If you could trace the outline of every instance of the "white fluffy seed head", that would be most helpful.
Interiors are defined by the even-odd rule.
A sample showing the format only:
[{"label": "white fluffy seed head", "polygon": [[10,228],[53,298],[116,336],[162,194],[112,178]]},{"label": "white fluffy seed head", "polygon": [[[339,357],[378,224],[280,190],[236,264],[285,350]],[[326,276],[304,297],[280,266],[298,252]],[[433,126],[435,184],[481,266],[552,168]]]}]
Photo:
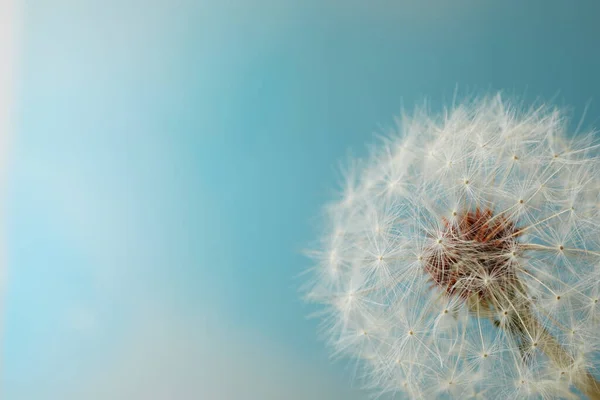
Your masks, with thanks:
[{"label": "white fluffy seed head", "polygon": [[312,255],[316,261],[306,298],[323,305],[323,329],[336,355],[358,358],[368,387],[381,392],[392,392],[414,398],[562,398],[576,395],[585,374],[596,374],[600,341],[600,222],[599,143],[594,134],[570,135],[562,112],[545,106],[525,110],[517,109],[498,95],[466,103],[433,117],[423,111],[401,118],[398,131],[382,140],[366,161],[355,161],[347,175],[341,197],[325,208],[325,231]]}]

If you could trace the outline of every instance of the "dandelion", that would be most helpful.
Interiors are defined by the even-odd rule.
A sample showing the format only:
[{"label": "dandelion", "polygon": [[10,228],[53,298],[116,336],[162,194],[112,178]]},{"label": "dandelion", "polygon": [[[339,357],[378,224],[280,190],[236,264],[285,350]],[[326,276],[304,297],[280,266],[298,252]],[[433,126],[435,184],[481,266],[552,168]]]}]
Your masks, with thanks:
[{"label": "dandelion", "polygon": [[376,395],[390,392],[400,397],[420,399],[449,398],[547,399],[587,397],[600,400],[600,385],[596,378],[599,366],[600,320],[600,143],[593,133],[569,135],[567,122],[561,110],[542,105],[531,109],[518,108],[497,95],[460,104],[433,118],[422,110],[398,120],[398,131],[382,139],[372,150],[367,160],[353,161],[339,198],[324,209],[324,234],[311,254],[315,261],[307,291],[307,298],[322,305],[323,331],[336,356],[355,358],[357,371]]}]

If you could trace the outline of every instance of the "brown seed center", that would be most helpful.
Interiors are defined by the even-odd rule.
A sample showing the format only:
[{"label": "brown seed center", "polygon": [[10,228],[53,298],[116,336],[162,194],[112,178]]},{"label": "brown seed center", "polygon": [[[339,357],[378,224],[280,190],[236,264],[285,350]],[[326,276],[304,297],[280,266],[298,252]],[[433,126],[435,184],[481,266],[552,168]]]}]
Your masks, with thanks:
[{"label": "brown seed center", "polygon": [[457,295],[465,299],[476,293],[482,300],[487,300],[493,290],[509,290],[516,282],[513,256],[519,234],[519,230],[514,223],[501,215],[494,215],[491,209],[482,210],[478,208],[474,211],[458,213],[457,217],[450,220],[443,218],[442,237],[436,242],[444,245],[433,245],[426,249],[424,267],[434,284],[446,291],[450,295]]}]

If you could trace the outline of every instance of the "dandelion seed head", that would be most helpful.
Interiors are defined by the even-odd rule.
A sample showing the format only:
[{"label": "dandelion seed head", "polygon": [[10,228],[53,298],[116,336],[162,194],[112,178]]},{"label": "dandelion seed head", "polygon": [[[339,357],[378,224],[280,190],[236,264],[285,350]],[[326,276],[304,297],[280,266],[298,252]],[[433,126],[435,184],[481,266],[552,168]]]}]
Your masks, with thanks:
[{"label": "dandelion seed head", "polygon": [[311,254],[316,263],[306,288],[307,298],[321,304],[322,330],[336,356],[357,360],[355,375],[363,378],[365,386],[379,394],[389,392],[410,398],[515,398],[567,398],[582,392],[590,395],[599,364],[600,326],[600,142],[594,133],[571,135],[564,113],[544,104],[529,108],[518,107],[497,95],[459,104],[437,116],[419,108],[413,115],[405,115],[398,121],[398,130],[381,140],[366,160],[351,162],[339,198],[325,207],[323,235]]}]

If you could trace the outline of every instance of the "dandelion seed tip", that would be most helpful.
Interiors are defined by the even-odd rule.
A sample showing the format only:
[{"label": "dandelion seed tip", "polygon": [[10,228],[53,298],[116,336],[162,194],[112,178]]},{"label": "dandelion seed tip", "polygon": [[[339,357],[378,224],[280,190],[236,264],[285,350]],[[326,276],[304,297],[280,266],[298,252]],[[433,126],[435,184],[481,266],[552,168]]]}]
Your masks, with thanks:
[{"label": "dandelion seed tip", "polygon": [[414,334],[415,333],[411,330],[408,332],[409,336],[413,336]]},{"label": "dandelion seed tip", "polygon": [[522,200],[521,198],[519,201],[520,204],[523,204],[524,202],[523,198]]},{"label": "dandelion seed tip", "polygon": [[513,160],[517,160],[520,158],[516,155],[513,155]]},{"label": "dandelion seed tip", "polygon": [[444,309],[443,313],[446,314],[449,312],[447,309]]},{"label": "dandelion seed tip", "polygon": [[560,251],[563,251],[564,250],[564,246],[562,245],[560,245],[559,248]]},{"label": "dandelion seed tip", "polygon": [[464,180],[464,184],[467,185],[469,184],[469,180]]},{"label": "dandelion seed tip", "polygon": [[483,355],[483,358],[487,358],[488,356],[487,352],[486,354],[485,352]]},{"label": "dandelion seed tip", "polygon": [[556,300],[560,300],[561,298],[560,294],[559,296],[558,294],[556,297]]}]

